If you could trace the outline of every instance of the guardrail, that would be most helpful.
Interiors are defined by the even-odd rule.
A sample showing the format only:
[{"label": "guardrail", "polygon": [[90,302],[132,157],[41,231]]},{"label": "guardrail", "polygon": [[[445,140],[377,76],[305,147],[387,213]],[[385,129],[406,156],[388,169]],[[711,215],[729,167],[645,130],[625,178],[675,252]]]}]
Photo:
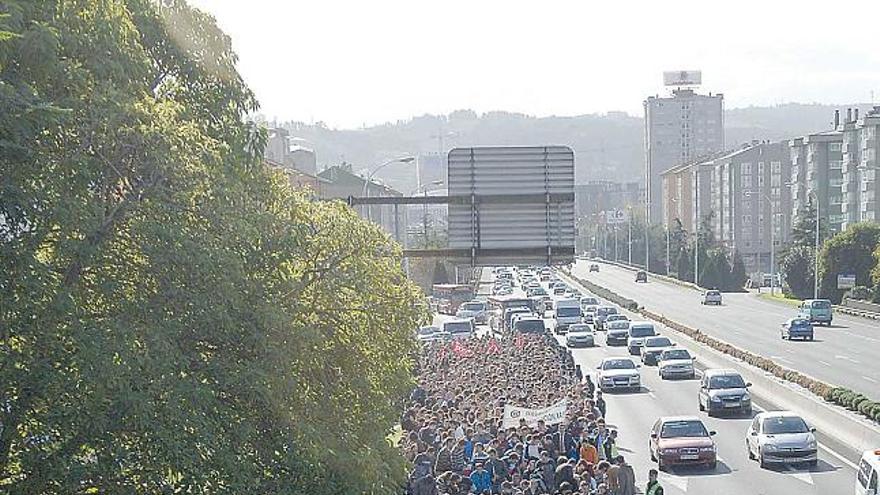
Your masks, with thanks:
[{"label": "guardrail", "polygon": [[[693,283],[680,280],[674,277],[659,274],[652,272],[648,272],[649,276],[652,278],[691,289],[702,292],[707,290]],[[642,267],[629,265],[625,263],[609,260],[602,259],[601,262],[636,272],[643,269]]]}]

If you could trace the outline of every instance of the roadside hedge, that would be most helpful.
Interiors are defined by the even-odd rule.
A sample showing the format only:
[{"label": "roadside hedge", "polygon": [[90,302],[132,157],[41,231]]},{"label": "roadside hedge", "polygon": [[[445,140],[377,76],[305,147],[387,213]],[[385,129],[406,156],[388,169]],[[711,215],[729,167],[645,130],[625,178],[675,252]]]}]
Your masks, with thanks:
[{"label": "roadside hedge", "polygon": [[880,403],[871,399],[860,393],[841,387],[834,386],[782,366],[770,359],[739,348],[708,335],[701,331],[687,326],[644,308],[639,308],[637,303],[613,292],[583,279],[572,277],[596,295],[632,311],[638,312],[648,318],[659,322],[670,328],[683,334],[718,351],[748,363],[770,373],[779,378],[796,384],[829,402],[839,405],[864,416],[880,424]]}]

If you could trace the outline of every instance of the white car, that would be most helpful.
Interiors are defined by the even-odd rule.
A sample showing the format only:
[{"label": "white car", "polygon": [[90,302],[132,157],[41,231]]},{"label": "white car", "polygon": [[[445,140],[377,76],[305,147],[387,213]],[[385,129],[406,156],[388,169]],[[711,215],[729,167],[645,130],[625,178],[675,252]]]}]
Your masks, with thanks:
[{"label": "white car", "polygon": [[566,336],[566,345],[569,347],[574,347],[587,346],[591,347],[595,346],[595,338],[591,328],[585,324],[575,324],[569,326],[567,335]]},{"label": "white car", "polygon": [[706,305],[722,305],[722,295],[720,291],[712,289],[705,292],[702,299],[701,304]]},{"label": "white car", "polygon": [[629,358],[610,357],[603,359],[597,369],[597,379],[599,387],[602,391],[626,389],[627,390],[639,390],[641,387],[639,365]]},{"label": "white car", "polygon": [[484,324],[488,322],[488,317],[489,311],[486,303],[482,301],[468,301],[460,305],[456,313],[456,318],[464,319],[473,318],[477,324],[483,323]]},{"label": "white car", "polygon": [[758,460],[762,468],[772,464],[789,464],[804,463],[812,467],[817,465],[817,442],[814,434],[815,429],[808,426],[801,416],[789,411],[774,411],[760,413],[754,418],[746,434],[746,442],[749,458]]},{"label": "white car", "polygon": [[628,320],[616,320],[606,324],[606,345],[626,345],[629,335],[629,327],[631,322]]},{"label": "white car", "polygon": [[665,350],[661,353],[657,362],[659,375],[661,379],[666,379],[674,377],[690,378],[691,379],[695,378],[694,359],[686,349],[677,348]]}]

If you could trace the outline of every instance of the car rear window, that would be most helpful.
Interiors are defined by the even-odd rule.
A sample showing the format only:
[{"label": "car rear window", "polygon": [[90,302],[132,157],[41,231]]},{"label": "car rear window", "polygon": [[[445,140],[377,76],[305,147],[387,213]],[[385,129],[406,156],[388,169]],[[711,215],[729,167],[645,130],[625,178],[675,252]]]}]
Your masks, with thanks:
[{"label": "car rear window", "polygon": [[635,364],[631,360],[627,359],[617,359],[606,361],[603,365],[603,370],[629,369],[635,369]]},{"label": "car rear window", "polygon": [[557,308],[557,316],[562,317],[575,317],[581,315],[581,309],[578,307],[564,307],[560,308]]},{"label": "car rear window", "polygon": [[817,309],[829,309],[831,306],[830,302],[826,300],[818,300],[812,302],[812,308]]},{"label": "car rear window", "polygon": [[737,375],[717,375],[711,377],[709,383],[709,389],[722,389],[745,388],[745,384],[741,376]]},{"label": "car rear window", "polygon": [[484,307],[482,303],[466,303],[461,306],[463,310],[470,311],[481,311],[485,308]]},{"label": "car rear window", "polygon": [[648,347],[668,347],[672,345],[671,341],[667,338],[662,338],[648,339],[645,345]]},{"label": "car rear window", "polygon": [[691,358],[687,350],[681,349],[672,350],[664,351],[660,357],[664,360],[683,360]]}]

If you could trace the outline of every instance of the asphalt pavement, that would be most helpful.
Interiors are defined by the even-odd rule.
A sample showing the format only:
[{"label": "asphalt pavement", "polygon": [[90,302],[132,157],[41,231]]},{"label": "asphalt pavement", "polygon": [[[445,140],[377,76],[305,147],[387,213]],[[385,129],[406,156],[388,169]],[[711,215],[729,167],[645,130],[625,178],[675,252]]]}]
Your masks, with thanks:
[{"label": "asphalt pavement", "polygon": [[[659,475],[666,494],[759,495],[830,495],[851,493],[855,477],[854,465],[840,454],[837,444],[831,450],[823,444],[819,452],[819,464],[816,468],[792,467],[761,469],[757,462],[748,459],[745,447],[745,435],[752,416],[710,417],[700,412],[697,404],[698,378],[694,380],[660,380],[656,366],[641,367],[642,389],[638,392],[606,393],[607,422],[619,431],[619,450],[635,468],[639,487],[643,487],[647,480],[647,471],[656,465],[650,459],[648,444],[650,429],[660,416],[693,415],[701,418],[709,430],[718,432],[714,437],[718,450],[719,465],[713,470],[702,468],[674,468]],[[591,372],[595,383],[595,368],[605,357],[629,355],[625,347],[609,347],[605,345],[604,332],[596,332],[598,346],[591,348],[572,349],[575,360],[585,372]],[[754,415],[763,408],[774,409],[756,399]],[[548,328],[554,328],[554,319],[545,318]],[[557,336],[560,342],[564,342],[564,336]],[[678,339],[673,335],[667,334],[674,341]]]},{"label": "asphalt pavement", "polygon": [[781,365],[799,371],[828,383],[853,389],[880,400],[880,321],[835,313],[832,327],[815,326],[815,341],[797,341],[781,340],[780,325],[786,320],[796,315],[796,308],[783,303],[763,299],[752,293],[724,293],[722,306],[704,306],[700,304],[701,294],[695,290],[655,279],[649,276],[647,283],[634,283],[635,272],[600,262],[600,272],[588,273],[589,262],[579,261],[572,267],[573,274],[609,289],[625,297],[633,299],[646,308],[741,348],[772,359]]}]

